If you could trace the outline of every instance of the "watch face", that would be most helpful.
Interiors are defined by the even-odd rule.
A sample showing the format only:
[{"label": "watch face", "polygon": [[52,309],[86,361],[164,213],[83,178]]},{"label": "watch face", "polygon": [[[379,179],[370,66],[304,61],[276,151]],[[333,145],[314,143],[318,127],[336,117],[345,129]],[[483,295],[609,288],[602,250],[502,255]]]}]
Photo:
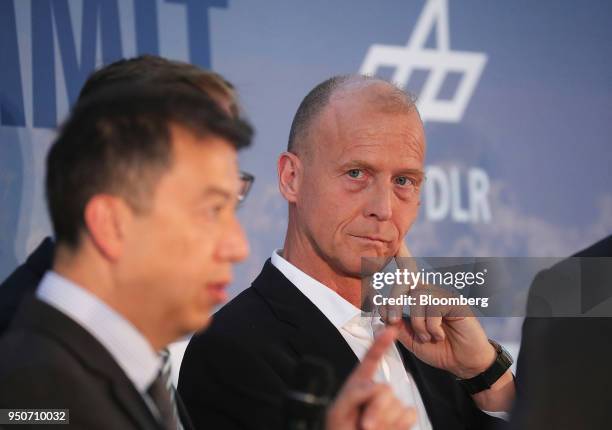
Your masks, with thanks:
[{"label": "watch face", "polygon": [[510,354],[502,345],[497,342],[493,340],[489,339],[489,342],[493,345],[496,350],[498,354],[497,360],[496,361],[501,363],[506,366],[507,366],[506,369],[510,367],[511,366],[513,362],[513,358]]},{"label": "watch face", "polygon": [[513,361],[514,361],[512,356],[511,356],[509,352],[502,347],[502,352],[501,356],[508,362],[508,366],[509,368],[511,364],[512,366]]},{"label": "watch face", "polygon": [[502,345],[495,341],[491,339],[488,339],[489,342],[494,348],[498,354],[504,352],[506,352],[505,351]]}]

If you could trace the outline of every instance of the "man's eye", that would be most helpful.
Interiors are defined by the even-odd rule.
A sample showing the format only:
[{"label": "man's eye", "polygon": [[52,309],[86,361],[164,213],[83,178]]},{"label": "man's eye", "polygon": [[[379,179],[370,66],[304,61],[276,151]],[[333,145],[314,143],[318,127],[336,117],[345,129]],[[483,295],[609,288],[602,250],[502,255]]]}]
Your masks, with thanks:
[{"label": "man's eye", "polygon": [[359,169],[352,169],[347,172],[348,176],[352,178],[357,179],[361,178],[363,175],[363,171]]},{"label": "man's eye", "polygon": [[405,176],[400,176],[395,178],[395,182],[396,184],[401,186],[414,185],[414,181],[410,178]]}]

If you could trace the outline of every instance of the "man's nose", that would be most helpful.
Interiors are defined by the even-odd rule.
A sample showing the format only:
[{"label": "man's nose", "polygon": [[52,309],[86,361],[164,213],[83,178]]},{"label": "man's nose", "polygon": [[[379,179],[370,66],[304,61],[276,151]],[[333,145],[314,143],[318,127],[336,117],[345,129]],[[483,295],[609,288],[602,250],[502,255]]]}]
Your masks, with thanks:
[{"label": "man's nose", "polygon": [[247,258],[249,254],[249,244],[244,231],[238,220],[238,218],[234,215],[228,225],[228,227],[225,232],[221,236],[217,254],[222,261],[239,262]]},{"label": "man's nose", "polygon": [[368,199],[365,208],[365,217],[374,217],[379,221],[386,221],[392,218],[392,208],[394,196],[392,186],[391,184],[378,184],[370,189]]}]

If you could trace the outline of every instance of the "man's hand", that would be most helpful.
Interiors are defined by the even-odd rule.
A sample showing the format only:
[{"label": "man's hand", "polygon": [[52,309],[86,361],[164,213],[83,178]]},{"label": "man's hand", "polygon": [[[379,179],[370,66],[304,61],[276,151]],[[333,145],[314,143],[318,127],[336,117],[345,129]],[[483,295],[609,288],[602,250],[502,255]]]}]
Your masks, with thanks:
[{"label": "man's hand", "polygon": [[[471,313],[468,306],[431,306],[411,306],[411,315],[409,323],[400,324],[395,313],[390,321],[399,327],[399,340],[421,360],[435,367],[449,371],[458,377],[464,379],[474,377],[488,368],[494,362],[496,354],[478,320]],[[403,243],[396,257],[397,266],[401,269],[416,270],[407,246]],[[444,295],[442,291],[433,286],[426,286],[420,285],[409,294],[416,295],[423,293],[438,295]]]},{"label": "man's hand", "polygon": [[326,419],[326,430],[391,429],[404,430],[411,428],[416,419],[415,409],[404,406],[387,384],[374,383],[373,378],[381,358],[397,338],[398,332],[395,327],[389,327],[380,333],[362,360],[360,364],[352,373],[328,411]]},{"label": "man's hand", "polygon": [[[461,379],[469,379],[481,373],[493,364],[496,357],[496,351],[490,343],[479,321],[466,306],[416,306],[411,309],[410,322],[400,320],[397,311],[389,312],[389,322],[399,328],[399,341],[417,357],[430,365],[450,372]],[[473,397],[482,409],[492,411],[510,409],[514,396],[514,386],[511,374],[508,370],[487,393],[478,393]],[[416,270],[407,246],[403,243],[396,257],[397,266],[401,269]],[[436,293],[436,286],[419,286],[409,294],[417,295],[421,292],[443,295],[443,292]],[[503,394],[499,395],[500,390]]]}]

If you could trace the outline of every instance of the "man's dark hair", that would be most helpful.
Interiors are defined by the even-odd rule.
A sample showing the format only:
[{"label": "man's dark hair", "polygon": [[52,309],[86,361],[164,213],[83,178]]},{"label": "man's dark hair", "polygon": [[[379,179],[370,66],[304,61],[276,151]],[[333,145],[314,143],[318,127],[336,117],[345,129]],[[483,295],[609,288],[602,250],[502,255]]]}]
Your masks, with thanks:
[{"label": "man's dark hair", "polygon": [[205,92],[212,96],[217,95],[226,98],[230,101],[230,109],[233,115],[238,115],[239,109],[233,85],[227,81],[219,74],[188,63],[168,59],[152,55],[144,55],[128,59],[122,59],[98,69],[90,75],[84,84],[79,94],[79,100],[89,96],[98,91],[106,90],[109,85],[134,83],[132,84],[153,83],[158,84],[171,83],[182,83],[192,87],[196,90]]},{"label": "man's dark hair", "polygon": [[352,83],[369,82],[384,83],[388,91],[372,101],[378,104],[382,109],[391,113],[407,111],[413,109],[416,99],[413,95],[396,86],[395,84],[374,76],[349,74],[334,76],[318,84],[304,97],[297,110],[292,122],[288,142],[287,151],[296,153],[303,142],[308,139],[308,134],[313,122],[328,104],[333,94]]},{"label": "man's dark hair", "polygon": [[195,90],[184,84],[123,84],[105,85],[105,91],[97,91],[83,98],[75,107],[51,148],[47,158],[46,197],[52,222],[57,241],[73,247],[78,245],[81,231],[84,227],[84,210],[89,200],[96,194],[105,193],[121,196],[135,211],[146,211],[155,185],[160,177],[172,164],[171,127],[181,127],[198,138],[213,136],[224,138],[237,149],[248,146],[252,136],[252,130],[248,123],[240,119],[228,116],[205,92]]}]

